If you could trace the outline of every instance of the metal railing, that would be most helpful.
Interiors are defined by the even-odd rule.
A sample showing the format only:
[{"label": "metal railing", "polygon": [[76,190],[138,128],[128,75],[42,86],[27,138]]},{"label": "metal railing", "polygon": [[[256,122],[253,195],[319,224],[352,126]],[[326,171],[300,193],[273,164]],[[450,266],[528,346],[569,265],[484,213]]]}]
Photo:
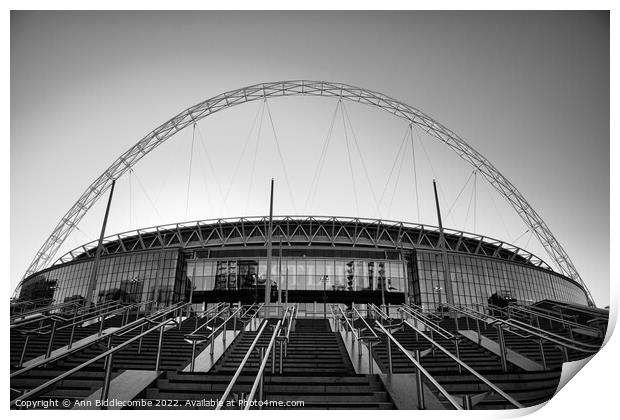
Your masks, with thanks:
[{"label": "metal railing", "polygon": [[[212,358],[214,354],[215,342],[216,336],[221,332],[222,344],[226,347],[226,334],[228,321],[233,320],[233,331],[237,331],[237,323],[239,319],[242,324],[241,330],[245,328],[249,321],[257,316],[263,304],[254,304],[246,308],[242,305],[231,313],[228,313],[228,316],[221,324],[214,328],[208,325],[209,321],[198,328],[191,333],[185,335],[184,339],[192,344],[192,354],[190,364],[190,372],[194,372],[196,356],[196,345],[206,341],[210,341],[210,347],[209,351]],[[222,313],[230,311],[230,307],[226,307],[211,318],[213,320],[221,315]],[[206,335],[200,334],[197,332],[203,328],[207,328],[211,330],[210,334]],[[247,318],[249,312],[256,306],[256,310]]]},{"label": "metal railing", "polygon": [[[379,322],[375,321],[377,328],[387,337],[389,342],[393,342],[395,345],[415,367],[417,371],[416,380],[416,384],[418,399],[418,409],[425,409],[424,386],[422,377],[426,378],[433,386],[448,402],[450,406],[458,410],[462,410],[463,408],[452,395],[448,393],[444,387],[422,366],[420,362],[421,357],[419,349],[415,351],[415,357],[399,343],[397,339]],[[391,344],[389,347],[391,350]]]},{"label": "metal railing", "polygon": [[[113,365],[113,355],[150,333],[159,330],[160,330],[158,348],[156,359],[155,370],[158,371],[160,367],[163,330],[169,323],[177,323],[178,321],[172,317],[159,323],[138,335],[137,335],[114,347],[109,348],[108,350],[75,367],[23,394],[19,396],[10,402],[10,407],[15,407],[17,402],[29,399],[38,396],[41,392],[45,391],[59,382],[79,371],[105,358],[105,373],[100,400],[107,400]],[[162,312],[158,317],[168,315],[173,313],[177,313],[179,309],[183,309],[189,303],[175,304]],[[109,345],[111,342],[112,334],[109,337]],[[138,328],[135,325],[133,329]]]},{"label": "metal railing", "polygon": [[36,307],[28,311],[24,310],[18,314],[11,316],[10,320],[11,324],[12,324],[21,319],[38,314],[44,315],[48,315],[55,311],[61,310],[67,308],[80,307],[84,306],[79,302],[75,301],[71,301],[62,303],[49,305],[46,306]]},{"label": "metal railing", "polygon": [[[282,344],[284,340],[288,341],[290,331],[295,319],[295,312],[297,305],[286,308],[281,320],[279,320],[275,327],[271,338],[266,348],[262,346],[259,350],[259,358],[260,364],[258,372],[251,389],[246,399],[246,404],[243,410],[250,410],[256,394],[257,390],[261,401],[264,399],[264,372],[270,356],[272,361],[271,366],[271,375],[275,374],[275,366],[277,362],[276,357],[276,343],[280,343],[279,354],[279,373],[282,374],[283,357]],[[286,332],[282,334],[284,329]]]},{"label": "metal railing", "polygon": [[158,311],[126,325],[118,330],[105,334],[92,341],[74,347],[60,354],[46,358],[14,372],[10,374],[10,378],[13,378],[23,374],[33,369],[59,361],[75,353],[102,341],[107,340],[110,344],[113,337],[120,337],[142,326],[146,323],[153,322],[159,318],[175,313],[183,303],[178,303],[166,308],[161,309]]},{"label": "metal railing", "polygon": [[456,355],[452,354],[449,350],[440,345],[437,341],[430,337],[413,325],[409,324],[409,327],[415,330],[417,334],[421,335],[425,339],[431,343],[431,345],[438,349],[451,359],[457,363],[460,374],[464,368],[466,370],[490,388],[494,392],[499,395],[515,407],[518,408],[523,408],[523,405],[511,397],[490,381],[466,363],[460,358],[458,343],[458,339],[454,338],[456,346]]},{"label": "metal railing", "polygon": [[[287,356],[288,352],[288,346],[290,334],[291,330],[294,328],[294,324],[296,320],[297,314],[298,305],[296,304],[291,307],[287,307],[284,315],[282,319],[282,326],[279,333],[277,338],[279,355],[279,374],[283,374],[283,359]],[[274,373],[275,363],[272,367],[272,373]]]},{"label": "metal railing", "polygon": [[[263,321],[263,325],[258,332],[249,348],[240,364],[232,378],[229,384],[225,390],[222,396],[218,401],[217,405],[215,409],[220,410],[223,406],[227,400],[237,380],[245,366],[258,342],[260,338],[268,324],[268,321]],[[280,325],[280,321],[278,321],[277,328],[278,330]]]},{"label": "metal railing", "polygon": [[[528,339],[537,343],[539,347],[540,355],[543,369],[547,370],[547,362],[543,342],[546,341],[558,347],[561,351],[565,362],[569,361],[568,349],[587,354],[594,354],[599,350],[599,346],[592,345],[575,341],[567,338],[514,319],[503,319],[482,313],[470,308],[465,309],[451,305],[447,305],[450,309],[467,317],[474,317],[492,327],[497,329],[500,348],[500,354],[503,370],[507,371],[507,358],[506,354],[507,350],[504,335],[505,331],[524,339]],[[478,339],[480,342],[481,337],[481,333],[478,326]]]},{"label": "metal railing", "polygon": [[[119,314],[124,313],[121,323],[121,327],[127,324],[129,320],[129,313],[132,309],[136,309],[136,320],[138,317],[140,307],[144,306],[146,311],[146,306],[151,304],[152,302],[137,303],[117,308],[118,304],[108,305],[104,308],[100,308],[90,313],[77,314],[77,310],[72,318],[67,319],[53,315],[47,316],[46,319],[51,321],[51,323],[35,329],[20,332],[25,335],[25,339],[18,366],[20,368],[23,364],[26,352],[31,336],[38,335],[38,336],[49,335],[47,349],[44,356],[46,360],[51,355],[56,336],[59,331],[69,328],[72,328],[67,345],[67,350],[72,349],[76,328],[77,326],[99,318],[99,327],[98,336],[102,336],[104,322],[105,318]],[[56,325],[60,322],[64,324],[59,327]]]},{"label": "metal railing", "polygon": [[[344,325],[344,330],[346,335],[345,339],[349,340],[349,333],[351,333],[350,339],[352,343],[357,341],[357,354],[359,359],[362,360],[362,345],[366,346],[369,352],[368,363],[368,370],[370,374],[374,373],[373,345],[380,340],[380,339],[374,330],[360,314],[353,304],[351,311],[351,320],[347,315],[342,306],[343,305],[333,304],[330,308],[334,326],[338,330],[335,332],[340,332],[340,327]],[[356,328],[354,324],[354,313],[357,313],[359,317],[370,333],[370,335],[362,336],[362,328]]]},{"label": "metal railing", "polygon": [[554,315],[546,312],[552,312],[542,308],[537,308],[536,311],[521,305],[511,304],[508,307],[509,315],[511,311],[521,313],[535,319],[537,328],[541,328],[540,318],[548,321],[552,327],[554,322],[561,325],[567,330],[571,339],[574,339],[573,328],[583,329],[591,332],[597,335],[600,335],[600,330],[587,325],[584,325],[577,322],[565,319],[563,314],[559,314],[560,318]]},{"label": "metal railing", "polygon": [[403,305],[397,309],[401,313],[401,317],[404,319],[407,317],[413,318],[420,323],[424,325],[429,329],[431,333],[432,338],[434,334],[438,334],[445,339],[454,340],[456,336],[433,321],[427,317],[422,313],[418,312],[414,310],[410,307],[406,305]]}]

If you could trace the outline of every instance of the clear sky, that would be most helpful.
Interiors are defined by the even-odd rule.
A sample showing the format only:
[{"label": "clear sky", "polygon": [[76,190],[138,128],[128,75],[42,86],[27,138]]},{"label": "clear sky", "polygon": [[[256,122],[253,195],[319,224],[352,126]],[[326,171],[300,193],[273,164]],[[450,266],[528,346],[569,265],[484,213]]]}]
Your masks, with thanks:
[{"label": "clear sky", "polygon": [[[564,246],[601,307],[609,304],[609,17],[607,13],[557,12],[12,12],[11,21],[11,286],[15,286],[54,225],[86,188],[113,160],[155,127],[191,105],[225,91],[260,82],[303,78],[349,83],[389,95],[418,108],[450,128],[490,160],[522,192]],[[254,102],[203,119],[194,134],[191,129],[177,135],[138,164],[132,176],[119,179],[107,233],[179,221],[268,213],[268,179],[276,178],[275,214],[357,215],[436,224],[431,181],[437,177],[448,227],[468,230],[513,242],[548,260],[540,245],[531,238],[522,222],[482,178],[465,184],[472,170],[447,147],[419,132],[414,132],[418,201],[409,142],[401,160],[395,160],[407,124],[379,110],[346,103],[351,126],[331,99],[281,98],[269,101],[267,110]],[[100,200],[58,254],[97,238],[105,202]],[[325,162],[313,195],[310,188],[332,116],[336,115]],[[277,150],[276,137],[285,163],[284,169]]]}]

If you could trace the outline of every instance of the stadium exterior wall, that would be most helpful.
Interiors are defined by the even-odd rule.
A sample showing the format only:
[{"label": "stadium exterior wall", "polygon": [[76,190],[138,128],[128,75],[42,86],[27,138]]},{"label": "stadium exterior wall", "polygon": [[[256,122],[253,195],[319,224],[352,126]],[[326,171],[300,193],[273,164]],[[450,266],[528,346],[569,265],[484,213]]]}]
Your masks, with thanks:
[{"label": "stadium exterior wall", "polygon": [[[272,299],[314,305],[318,302],[397,304],[407,301],[429,308],[437,308],[447,301],[440,237],[436,227],[380,220],[352,218],[282,216],[274,219],[272,274]],[[94,300],[155,301],[160,306],[191,298],[193,302],[241,301],[246,302],[262,301],[267,270],[266,217],[195,222],[150,228],[106,238],[103,255],[98,271]],[[587,305],[586,293],[580,285],[567,277],[553,271],[540,259],[524,250],[497,240],[463,232],[446,230],[448,270],[456,306],[473,306],[486,303],[491,295],[509,296],[526,305],[547,299]],[[95,244],[90,243],[66,254],[53,266],[27,277],[19,286],[18,295],[20,299],[50,298],[56,303],[84,299],[93,264]]]}]

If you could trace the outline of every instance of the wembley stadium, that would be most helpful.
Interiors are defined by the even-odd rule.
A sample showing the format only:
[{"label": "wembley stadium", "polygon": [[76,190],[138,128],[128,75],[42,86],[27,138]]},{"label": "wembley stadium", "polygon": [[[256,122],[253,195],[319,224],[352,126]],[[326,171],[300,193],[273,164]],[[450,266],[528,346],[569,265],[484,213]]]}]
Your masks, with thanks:
[{"label": "wembley stadium", "polygon": [[[450,285],[444,279],[439,228],[392,221],[329,217],[274,217],[271,271],[273,301],[302,303],[300,311],[315,303],[357,303],[392,304],[413,303],[427,309],[434,309],[449,302],[461,306],[483,306],[494,294],[512,298],[525,305],[547,299],[583,305],[588,304],[586,293],[578,283],[552,270],[543,260],[515,246],[496,240],[464,232],[445,230]],[[165,306],[190,299],[196,304],[219,302],[257,303],[263,300],[267,270],[267,236],[268,217],[210,220],[147,228],[106,237],[96,280],[96,302],[117,299],[130,303],[153,300]],[[68,252],[51,267],[31,275],[23,281],[19,293],[20,300],[48,299],[58,303],[85,299],[97,245],[95,241]],[[452,302],[445,296],[450,286],[453,294]]]},{"label": "wembley stadium", "polygon": [[[34,257],[11,298],[10,387],[12,409],[63,408],[140,409],[516,409],[547,402],[557,391],[564,363],[588,358],[598,351],[607,332],[608,310],[598,308],[573,262],[544,221],[514,185],[479,152],[452,131],[414,107],[383,94],[342,83],[296,80],[258,84],[222,93],[184,110],[152,131],[116,159],[83,193],[64,215]],[[436,185],[433,179],[436,224],[344,216],[274,215],[272,178],[269,212],[262,216],[211,219],[141,227],[120,233],[105,233],[116,182],[145,156],[184,129],[217,112],[251,102],[266,104],[275,97],[321,97],[337,101],[331,124],[340,109],[346,136],[345,101],[384,111],[406,122],[413,148],[413,125],[447,147],[474,170],[468,179],[479,176],[507,203],[547,255],[543,258],[513,241],[445,227]],[[67,239],[96,202],[108,198],[99,238],[57,256]],[[405,136],[393,166],[404,153]]]}]

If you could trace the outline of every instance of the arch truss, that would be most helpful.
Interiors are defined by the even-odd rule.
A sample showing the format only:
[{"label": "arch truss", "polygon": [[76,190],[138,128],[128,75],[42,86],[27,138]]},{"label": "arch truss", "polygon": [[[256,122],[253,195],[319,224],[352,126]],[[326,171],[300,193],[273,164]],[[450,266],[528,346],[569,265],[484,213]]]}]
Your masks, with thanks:
[{"label": "arch truss", "polygon": [[497,170],[488,160],[456,134],[417,109],[402,102],[380,93],[346,84],[317,81],[297,80],[256,84],[220,94],[193,106],[180,113],[153,130],[124,153],[89,186],[62,218],[36,254],[34,259],[25,273],[24,278],[50,265],[52,259],[62,244],[84,216],[111,185],[112,181],[120,177],[145,156],[175,134],[205,117],[222,110],[249,102],[275,97],[292,96],[319,96],[346,100],[379,108],[420,127],[431,136],[443,142],[479,172],[509,203],[541,243],[560,272],[579,283],[586,291],[590,305],[594,304],[591,294],[565,250],[556,239],[547,225],[512,183]]}]

